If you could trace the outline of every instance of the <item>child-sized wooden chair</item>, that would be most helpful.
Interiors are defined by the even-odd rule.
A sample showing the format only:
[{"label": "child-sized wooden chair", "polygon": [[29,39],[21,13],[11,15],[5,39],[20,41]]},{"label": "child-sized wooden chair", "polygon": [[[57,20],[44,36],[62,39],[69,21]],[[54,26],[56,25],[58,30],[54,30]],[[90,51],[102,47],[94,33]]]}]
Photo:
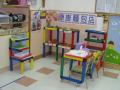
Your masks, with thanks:
[{"label": "child-sized wooden chair", "polygon": [[10,58],[10,70],[13,71],[13,69],[14,63],[13,65],[14,62],[12,61],[17,61],[20,65],[20,74],[23,74],[24,72],[24,63],[25,61],[29,61],[29,65],[31,70],[33,67],[33,61],[34,63],[33,56],[32,57],[31,53],[25,53],[21,52],[23,53],[19,52],[21,53],[14,54],[14,57],[13,54]]},{"label": "child-sized wooden chair", "polygon": [[24,63],[25,61],[29,61],[31,70],[33,67],[33,57],[30,51],[30,46],[29,42],[30,44],[29,40],[30,42],[29,35],[26,33],[20,33],[22,34],[13,35],[10,39],[9,52],[10,50],[10,70],[13,71],[13,66],[15,63],[15,61],[20,64],[20,73],[23,74],[24,70]]}]

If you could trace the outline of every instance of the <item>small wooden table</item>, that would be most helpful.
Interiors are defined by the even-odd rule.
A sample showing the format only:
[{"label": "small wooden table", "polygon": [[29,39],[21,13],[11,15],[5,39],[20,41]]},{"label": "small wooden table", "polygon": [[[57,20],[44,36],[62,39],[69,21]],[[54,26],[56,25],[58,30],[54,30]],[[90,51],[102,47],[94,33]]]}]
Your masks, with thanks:
[{"label": "small wooden table", "polygon": [[[76,82],[78,84],[83,83],[85,79],[86,76],[87,62],[91,61],[91,57],[94,55],[88,51],[84,50],[70,50],[70,51],[64,54],[62,58],[61,63],[60,76],[61,80],[68,80],[74,82]],[[72,78],[69,76],[65,76],[63,75],[64,69],[64,59],[67,59],[71,61],[80,61],[82,64],[82,71],[81,80],[76,79]],[[72,64],[71,66],[71,62],[70,65],[69,70],[71,70]]]}]

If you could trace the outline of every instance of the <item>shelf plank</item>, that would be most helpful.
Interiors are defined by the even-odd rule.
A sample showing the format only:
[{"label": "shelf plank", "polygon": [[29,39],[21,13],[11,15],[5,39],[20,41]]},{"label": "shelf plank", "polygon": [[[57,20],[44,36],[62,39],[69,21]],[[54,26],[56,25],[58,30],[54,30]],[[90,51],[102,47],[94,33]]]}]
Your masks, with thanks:
[{"label": "shelf plank", "polygon": [[57,28],[55,27],[45,27],[45,30],[57,30]]},{"label": "shelf plank", "polygon": [[11,22],[8,24],[18,24],[21,23],[19,24],[29,23],[26,21],[22,21],[24,22]]},{"label": "shelf plank", "polygon": [[56,47],[57,44],[55,43],[45,43],[45,45],[50,46]]},{"label": "shelf plank", "polygon": [[10,49],[18,51],[28,50],[29,48],[30,47],[22,46],[16,46],[18,47],[14,47],[10,48]]},{"label": "shelf plank", "polygon": [[4,5],[1,7],[6,8],[29,8],[31,6],[27,5],[23,5],[25,6],[21,5]]},{"label": "shelf plank", "polygon": [[58,45],[59,48],[63,48],[69,50],[72,48],[69,46],[62,45]]},{"label": "shelf plank", "polygon": [[97,50],[103,51],[105,49],[102,47],[100,47],[87,45],[87,48]]},{"label": "shelf plank", "polygon": [[104,40],[100,40],[90,39],[86,38],[85,41],[92,42],[100,43],[104,43]]},{"label": "shelf plank", "polygon": [[100,34],[105,34],[105,32],[103,31],[91,30],[85,30],[85,32],[93,33]]},{"label": "shelf plank", "polygon": [[10,39],[13,41],[17,42],[29,40],[30,39],[26,37],[26,38],[14,39]]},{"label": "shelf plank", "polygon": [[24,22],[10,22],[4,23],[0,23],[0,25],[5,25],[6,24],[10,25],[15,24],[27,24],[29,22],[26,21]]},{"label": "shelf plank", "polygon": [[[58,46],[59,48],[63,48],[68,50],[72,49],[71,48],[70,44],[69,46],[67,45],[59,44]],[[57,44],[55,43],[45,43],[46,46],[49,46],[56,47]]]},{"label": "shelf plank", "polygon": [[111,16],[111,15],[114,16],[120,16],[120,13],[113,13],[101,12],[96,12],[96,14],[106,15]]}]

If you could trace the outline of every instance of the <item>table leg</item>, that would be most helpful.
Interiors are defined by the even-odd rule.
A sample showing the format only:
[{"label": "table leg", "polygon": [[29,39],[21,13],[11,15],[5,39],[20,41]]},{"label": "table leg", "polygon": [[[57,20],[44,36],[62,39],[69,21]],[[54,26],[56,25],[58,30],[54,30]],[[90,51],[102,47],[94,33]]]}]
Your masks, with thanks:
[{"label": "table leg", "polygon": [[34,64],[33,58],[32,58],[29,63],[30,69],[33,69],[33,62]]},{"label": "table leg", "polygon": [[57,44],[56,49],[56,60],[58,63],[58,55],[59,49]]},{"label": "table leg", "polygon": [[64,48],[62,48],[62,56],[61,57],[65,56],[64,55]]},{"label": "table leg", "polygon": [[24,70],[24,62],[20,62],[20,74],[23,74]]},{"label": "table leg", "polygon": [[13,71],[13,62],[11,58],[10,59],[10,71]]},{"label": "table leg", "polygon": [[52,46],[49,46],[49,55],[53,54],[52,53]]},{"label": "table leg", "polygon": [[57,36],[56,49],[56,60],[58,63],[58,59],[59,49],[58,44],[59,46],[59,29],[57,27]]},{"label": "table leg", "polygon": [[84,61],[82,63],[82,74],[81,81],[84,82],[86,74],[86,71],[87,63],[88,62]]},{"label": "table leg", "polygon": [[[49,37],[50,35],[49,40],[52,44],[52,39],[53,31],[51,29],[49,32]],[[51,56],[52,50],[52,46],[49,46],[49,53]]]},{"label": "table leg", "polygon": [[62,57],[61,64],[60,75],[60,79],[63,75],[64,69],[64,57]]},{"label": "table leg", "polygon": [[73,66],[73,60],[70,60],[70,64],[69,68],[70,72]]},{"label": "table leg", "polygon": [[78,61],[78,66],[80,66],[80,61]]},{"label": "table leg", "polygon": [[90,75],[90,79],[93,79],[93,76],[95,65],[93,62],[92,65]]},{"label": "table leg", "polygon": [[43,43],[43,57],[47,56],[45,55],[46,51],[45,53],[46,46],[45,48],[45,43]]}]

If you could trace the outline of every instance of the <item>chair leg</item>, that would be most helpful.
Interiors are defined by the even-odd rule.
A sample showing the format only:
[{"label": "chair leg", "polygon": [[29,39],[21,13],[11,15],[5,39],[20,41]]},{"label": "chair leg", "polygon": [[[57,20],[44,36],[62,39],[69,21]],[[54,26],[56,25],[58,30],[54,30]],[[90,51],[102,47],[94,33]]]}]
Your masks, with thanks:
[{"label": "chair leg", "polygon": [[86,85],[87,90],[88,88],[87,77],[86,77],[85,81]]},{"label": "chair leg", "polygon": [[33,69],[33,65],[34,61],[33,58],[32,58],[29,63],[30,69]]},{"label": "chair leg", "polygon": [[103,64],[103,75],[105,71],[104,64],[103,62]]},{"label": "chair leg", "polygon": [[24,72],[24,62],[20,62],[20,74],[23,74]]},{"label": "chair leg", "polygon": [[73,60],[70,60],[69,70],[70,72],[73,66]]},{"label": "chair leg", "polygon": [[11,58],[10,61],[10,71],[13,71],[13,62]]},{"label": "chair leg", "polygon": [[99,72],[97,70],[97,78],[99,78]]}]

